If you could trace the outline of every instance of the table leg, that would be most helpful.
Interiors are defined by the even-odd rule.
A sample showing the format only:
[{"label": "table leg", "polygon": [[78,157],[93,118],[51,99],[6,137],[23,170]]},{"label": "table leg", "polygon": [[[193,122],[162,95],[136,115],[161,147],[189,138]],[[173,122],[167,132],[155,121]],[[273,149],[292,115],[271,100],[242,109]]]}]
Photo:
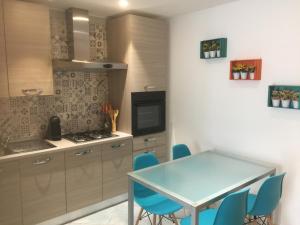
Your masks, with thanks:
[{"label": "table leg", "polygon": [[134,201],[133,197],[134,199],[133,192],[133,182],[129,177],[128,179],[128,225],[133,225],[134,221]]},{"label": "table leg", "polygon": [[192,219],[191,223],[192,221],[191,225],[199,225],[200,220],[199,222],[199,217],[197,208],[191,208],[191,221]]}]

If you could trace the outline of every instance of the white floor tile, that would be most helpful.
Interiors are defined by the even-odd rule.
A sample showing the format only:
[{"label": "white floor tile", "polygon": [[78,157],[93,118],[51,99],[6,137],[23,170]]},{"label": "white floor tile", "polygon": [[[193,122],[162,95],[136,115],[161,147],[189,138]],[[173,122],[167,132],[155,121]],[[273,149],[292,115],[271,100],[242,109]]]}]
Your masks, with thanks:
[{"label": "white floor tile", "polygon": [[[72,222],[65,225],[127,225],[127,210],[128,210],[127,206],[127,202],[125,202],[115,206],[98,212],[91,215]],[[151,225],[151,224],[147,218],[144,218],[140,223],[140,225]],[[165,220],[164,219],[163,225],[173,225],[173,223],[169,221]],[[140,208],[136,206],[135,209],[135,214],[137,217],[138,211],[139,213]],[[183,216],[183,212],[182,211],[179,215],[179,216]]]}]

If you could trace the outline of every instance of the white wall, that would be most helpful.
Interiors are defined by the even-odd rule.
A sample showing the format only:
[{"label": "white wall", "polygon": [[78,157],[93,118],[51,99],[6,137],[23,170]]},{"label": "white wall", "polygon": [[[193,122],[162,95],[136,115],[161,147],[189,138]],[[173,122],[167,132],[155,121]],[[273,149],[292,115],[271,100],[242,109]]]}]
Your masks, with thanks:
[{"label": "white wall", "polygon": [[[284,195],[278,224],[283,225],[300,224],[299,216],[300,206],[300,111],[269,108],[267,106],[267,89],[270,84],[300,84],[300,0],[241,0],[206,10],[176,17],[171,19],[170,74],[170,130],[173,143],[187,143],[193,151],[197,151],[214,148],[241,154],[259,159],[264,159],[279,164],[282,170],[287,172],[284,189]],[[259,58],[263,58],[262,81],[229,81],[229,63],[231,59]],[[199,56],[200,40],[228,37],[228,58],[219,60],[202,60]]]}]

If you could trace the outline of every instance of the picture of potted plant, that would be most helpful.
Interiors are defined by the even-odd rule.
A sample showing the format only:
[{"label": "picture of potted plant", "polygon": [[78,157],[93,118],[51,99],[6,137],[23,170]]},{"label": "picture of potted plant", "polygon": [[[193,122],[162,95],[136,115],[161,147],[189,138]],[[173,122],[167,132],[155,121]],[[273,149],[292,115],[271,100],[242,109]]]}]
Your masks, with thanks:
[{"label": "picture of potted plant", "polygon": [[239,80],[240,78],[240,64],[236,65],[233,65],[232,70],[233,79],[235,80]]},{"label": "picture of potted plant", "polygon": [[299,109],[299,95],[300,93],[298,92],[293,92],[292,95],[293,108],[295,109]]},{"label": "picture of potted plant", "polygon": [[248,66],[249,78],[252,80],[256,79],[255,78],[255,69],[256,69],[254,65],[250,65]]},{"label": "picture of potted plant", "polygon": [[221,48],[220,43],[217,43],[216,50],[217,57],[221,57]]},{"label": "picture of potted plant", "polygon": [[213,40],[210,47],[210,51],[209,54],[210,52],[210,57],[213,58],[217,57],[216,56],[217,47],[217,43],[214,41]]},{"label": "picture of potted plant", "polygon": [[272,106],[275,107],[279,107],[280,105],[280,97],[281,99],[280,91],[274,90],[272,92]]},{"label": "picture of potted plant", "polygon": [[241,75],[241,79],[244,80],[248,79],[247,78],[248,72],[248,66],[243,64],[242,63],[240,71]]},{"label": "picture of potted plant", "polygon": [[203,50],[204,58],[208,59],[210,56],[210,46],[209,42],[204,42],[203,45]]},{"label": "picture of potted plant", "polygon": [[284,91],[280,91],[281,104],[283,108],[288,108],[290,107],[291,97],[291,92],[288,90],[282,90]]}]

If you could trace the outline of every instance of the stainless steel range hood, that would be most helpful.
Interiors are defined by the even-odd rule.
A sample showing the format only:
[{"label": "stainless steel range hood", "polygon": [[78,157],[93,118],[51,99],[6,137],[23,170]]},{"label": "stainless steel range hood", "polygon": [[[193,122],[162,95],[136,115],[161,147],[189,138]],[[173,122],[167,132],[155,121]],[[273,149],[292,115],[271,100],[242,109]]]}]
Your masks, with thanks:
[{"label": "stainless steel range hood", "polygon": [[90,47],[89,24],[89,19],[88,12],[89,11],[75,8],[71,8],[66,11],[67,25],[67,36],[69,44],[69,60],[53,60],[53,67],[55,71],[67,71],[90,70],[98,70],[127,69],[128,65],[123,63],[117,62],[93,62],[89,61],[90,57]]}]

